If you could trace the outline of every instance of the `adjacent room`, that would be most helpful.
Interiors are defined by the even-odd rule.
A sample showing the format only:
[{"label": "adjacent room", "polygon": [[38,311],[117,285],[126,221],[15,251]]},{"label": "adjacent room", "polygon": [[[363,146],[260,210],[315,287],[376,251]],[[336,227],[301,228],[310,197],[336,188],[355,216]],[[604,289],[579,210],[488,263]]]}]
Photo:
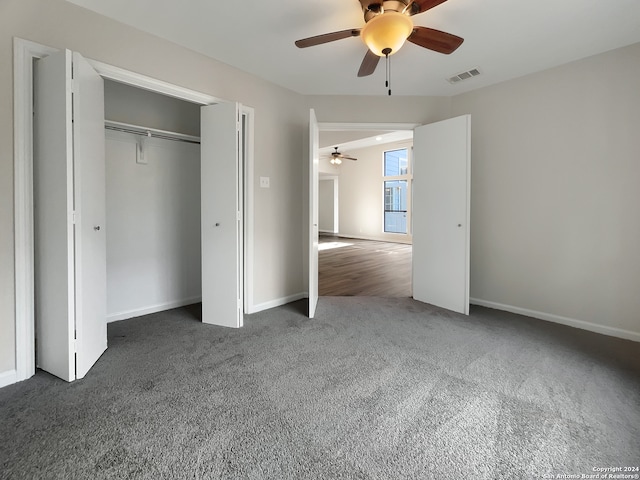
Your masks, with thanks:
[{"label": "adjacent room", "polygon": [[364,296],[411,297],[411,254],[412,250],[411,195],[412,178],[411,174],[412,130],[400,131],[320,131],[319,219],[319,295],[342,296],[360,295]]},{"label": "adjacent room", "polygon": [[0,7],[0,259],[0,478],[450,479],[638,477],[640,460],[640,188],[640,4],[637,0],[512,2],[507,0],[328,0],[320,2],[241,3],[72,0],[2,0]]}]

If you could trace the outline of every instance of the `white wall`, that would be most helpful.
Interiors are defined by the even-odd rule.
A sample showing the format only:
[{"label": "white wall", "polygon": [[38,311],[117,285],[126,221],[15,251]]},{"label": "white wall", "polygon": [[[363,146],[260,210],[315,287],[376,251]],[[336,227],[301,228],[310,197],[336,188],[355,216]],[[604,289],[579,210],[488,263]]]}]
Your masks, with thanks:
[{"label": "white wall", "polygon": [[200,136],[200,106],[186,101],[112,81],[104,80],[105,106],[105,118],[110,120],[196,136]]},{"label": "white wall", "polygon": [[[200,301],[201,296],[200,173],[200,150],[199,145],[155,138],[149,139],[129,134],[107,131],[106,156],[107,238],[107,321],[118,320]],[[105,119],[198,136],[200,131],[200,105],[111,81],[105,81]],[[143,141],[146,164],[136,164],[136,142]]]},{"label": "white wall", "polygon": [[318,192],[319,198],[319,232],[338,233],[334,228],[335,214],[334,210],[335,204],[335,195],[336,193],[334,189],[336,183],[334,179],[319,179],[319,188]]},{"label": "white wall", "polygon": [[0,373],[15,369],[14,257],[13,204],[13,36],[58,48],[67,48],[78,51],[86,57],[224,99],[238,101],[255,109],[255,182],[263,175],[271,177],[271,189],[255,189],[254,300],[256,304],[281,301],[303,293],[303,246],[302,165],[303,140],[308,118],[308,109],[302,96],[202,55],[61,0],[1,0],[0,5],[0,158]]},{"label": "white wall", "polygon": [[200,301],[201,294],[200,177],[200,145],[159,139],[144,139],[144,151],[147,164],[136,164],[136,142],[140,137],[124,133],[108,132],[106,144],[107,250],[107,317],[109,322]]},{"label": "white wall", "polygon": [[354,123],[409,123],[424,124],[450,118],[451,98],[447,97],[390,96],[381,95],[379,96],[306,96],[308,106],[316,111],[316,115],[319,122]]},{"label": "white wall", "polygon": [[402,243],[411,243],[412,237],[410,233],[405,235],[384,232],[383,217],[383,159],[384,151],[411,147],[411,142],[403,141],[353,150],[349,150],[348,154],[358,159],[357,161],[345,161],[340,165],[339,208],[339,232],[341,236]]},{"label": "white wall", "polygon": [[385,134],[390,133],[389,130],[341,130],[334,131],[324,130],[319,131],[319,148],[333,147],[331,148],[338,146],[339,148],[345,144],[350,142]]},{"label": "white wall", "polygon": [[516,307],[553,320],[584,326],[607,333],[614,333],[640,340],[640,187],[640,43],[453,98],[453,116],[470,113],[472,117],[471,296],[486,302]]}]

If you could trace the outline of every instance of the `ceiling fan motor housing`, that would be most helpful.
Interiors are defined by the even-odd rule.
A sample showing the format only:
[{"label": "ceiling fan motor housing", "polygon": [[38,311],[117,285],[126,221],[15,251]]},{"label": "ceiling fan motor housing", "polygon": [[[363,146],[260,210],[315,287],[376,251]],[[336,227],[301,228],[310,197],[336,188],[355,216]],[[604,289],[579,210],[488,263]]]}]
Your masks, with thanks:
[{"label": "ceiling fan motor housing", "polygon": [[410,16],[419,13],[419,6],[410,0],[360,0],[364,15],[365,22],[369,22],[373,18],[388,11],[393,11]]}]

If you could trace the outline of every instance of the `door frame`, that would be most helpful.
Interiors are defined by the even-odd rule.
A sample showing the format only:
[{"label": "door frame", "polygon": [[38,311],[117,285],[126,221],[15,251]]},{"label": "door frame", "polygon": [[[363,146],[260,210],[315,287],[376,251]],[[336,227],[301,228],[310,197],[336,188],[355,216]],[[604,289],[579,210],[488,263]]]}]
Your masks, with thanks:
[{"label": "door frame", "polygon": [[[60,50],[55,48],[14,37],[14,79],[14,125],[14,285],[15,343],[15,371],[10,373],[13,378],[3,378],[2,384],[6,385],[27,379],[35,374],[34,272],[33,187],[33,61]],[[253,200],[254,150],[254,109],[243,105],[242,112],[245,122],[245,144],[248,148],[244,154],[245,170],[243,194],[245,201],[244,213],[244,247],[245,258],[243,271],[239,273],[245,277],[244,306],[245,313],[253,307],[253,272],[250,261],[253,257],[253,231],[254,211]],[[104,78],[201,105],[207,105],[226,101],[217,97],[173,84],[98,61],[87,59],[96,71]]]}]

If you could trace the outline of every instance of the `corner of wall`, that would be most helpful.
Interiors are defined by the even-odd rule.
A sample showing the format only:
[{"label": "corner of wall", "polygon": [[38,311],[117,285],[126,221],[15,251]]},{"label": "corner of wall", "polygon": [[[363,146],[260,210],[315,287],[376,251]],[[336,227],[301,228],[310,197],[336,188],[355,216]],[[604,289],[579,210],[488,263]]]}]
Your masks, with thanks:
[{"label": "corner of wall", "polygon": [[17,372],[14,368],[14,370],[10,370],[5,372],[0,373],[0,388],[2,388],[6,386],[8,386],[17,382]]}]

